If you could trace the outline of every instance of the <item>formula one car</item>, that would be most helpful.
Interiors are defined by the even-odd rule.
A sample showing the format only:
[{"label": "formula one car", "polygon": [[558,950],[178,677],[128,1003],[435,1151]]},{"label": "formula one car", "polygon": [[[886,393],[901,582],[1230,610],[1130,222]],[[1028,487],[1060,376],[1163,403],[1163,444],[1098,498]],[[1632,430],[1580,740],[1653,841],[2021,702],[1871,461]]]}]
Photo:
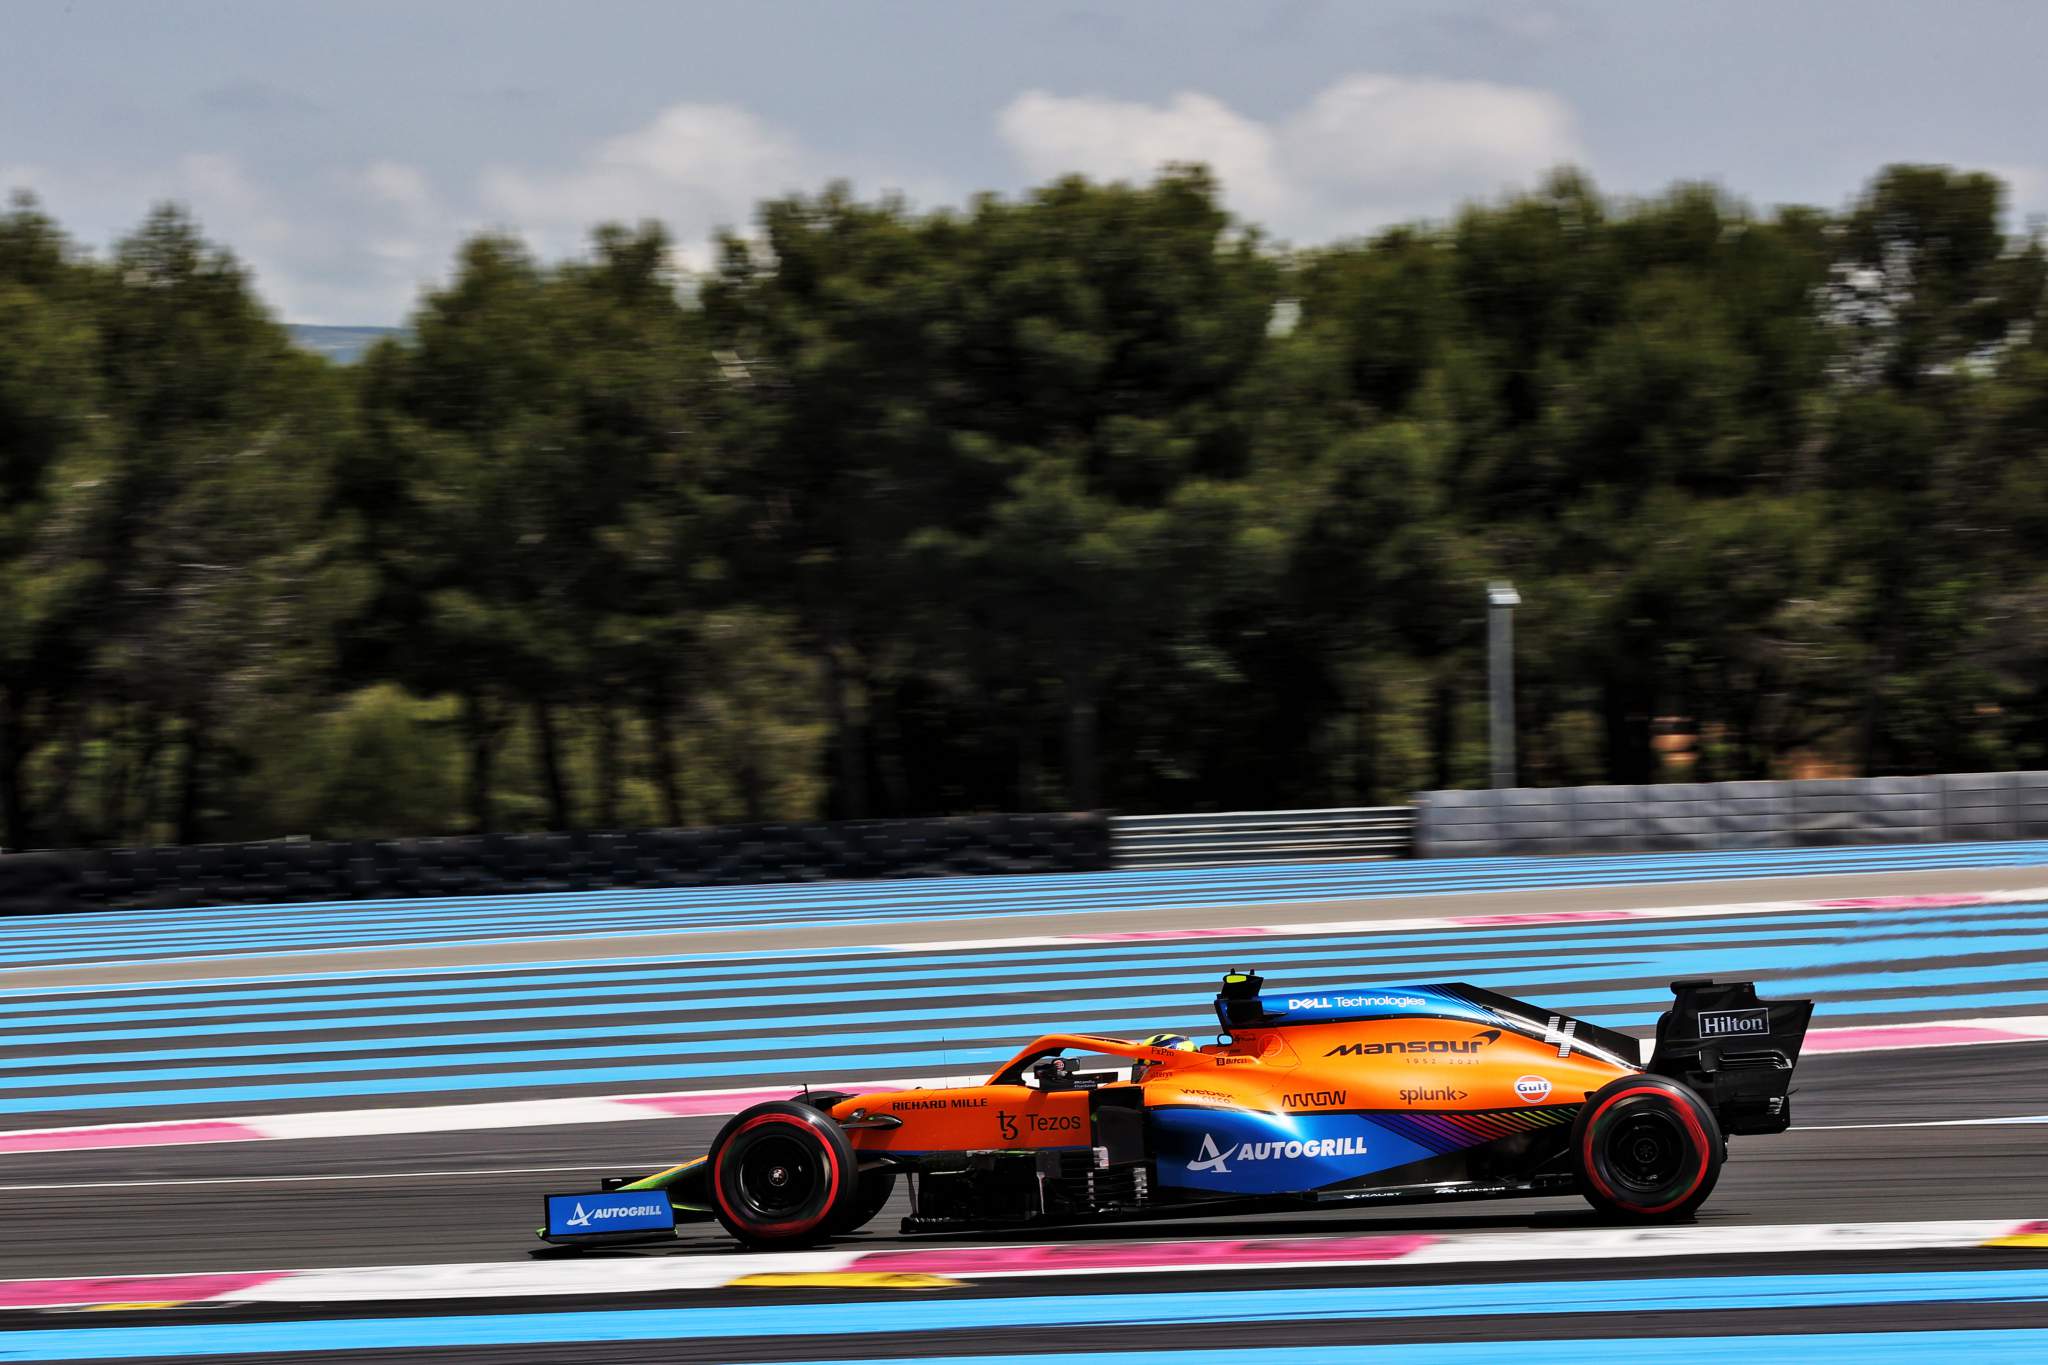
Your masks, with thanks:
[{"label": "formula one car", "polygon": [[[811,1244],[861,1227],[880,1213],[901,1176],[910,1186],[905,1232],[998,1228],[1311,1207],[1580,1193],[1601,1212],[1629,1222],[1687,1218],[1710,1195],[1726,1155],[1726,1135],[1779,1133],[1790,1125],[1789,1087],[1813,1004],[1759,999],[1751,982],[1677,981],[1646,1065],[1638,1039],[1464,984],[1272,994],[1247,970],[1226,975],[1214,1004],[1224,1035],[1207,1047],[1170,1034],[1135,1041],[1052,1033],[1028,1045],[982,1085],[858,1094],[814,1092],[753,1106],[727,1121],[705,1156],[644,1178],[606,1180],[597,1192],[546,1196],[543,1240],[572,1247],[672,1237],[679,1224],[715,1219],[745,1246],[780,1249]],[[1082,1070],[1076,1055],[1108,1059],[1114,1070]]]}]

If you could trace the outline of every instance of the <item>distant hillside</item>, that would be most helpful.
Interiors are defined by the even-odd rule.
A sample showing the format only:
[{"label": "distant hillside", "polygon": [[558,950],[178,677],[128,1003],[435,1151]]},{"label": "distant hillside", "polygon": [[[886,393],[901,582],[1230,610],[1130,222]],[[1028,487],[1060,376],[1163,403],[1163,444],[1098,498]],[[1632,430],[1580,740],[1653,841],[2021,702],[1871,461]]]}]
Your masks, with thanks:
[{"label": "distant hillside", "polygon": [[354,363],[379,339],[397,334],[401,329],[389,327],[360,327],[287,324],[287,330],[296,345],[342,364]]}]

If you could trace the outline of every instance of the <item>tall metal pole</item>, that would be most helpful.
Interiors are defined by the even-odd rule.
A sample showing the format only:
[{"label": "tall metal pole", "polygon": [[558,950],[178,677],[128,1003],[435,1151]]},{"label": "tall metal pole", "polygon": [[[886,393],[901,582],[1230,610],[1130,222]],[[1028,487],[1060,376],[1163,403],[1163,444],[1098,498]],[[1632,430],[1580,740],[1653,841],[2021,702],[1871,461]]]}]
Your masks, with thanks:
[{"label": "tall metal pole", "polygon": [[1496,580],[1488,588],[1488,646],[1490,709],[1491,786],[1497,789],[1515,786],[1515,758],[1512,612],[1521,599],[1511,583]]}]

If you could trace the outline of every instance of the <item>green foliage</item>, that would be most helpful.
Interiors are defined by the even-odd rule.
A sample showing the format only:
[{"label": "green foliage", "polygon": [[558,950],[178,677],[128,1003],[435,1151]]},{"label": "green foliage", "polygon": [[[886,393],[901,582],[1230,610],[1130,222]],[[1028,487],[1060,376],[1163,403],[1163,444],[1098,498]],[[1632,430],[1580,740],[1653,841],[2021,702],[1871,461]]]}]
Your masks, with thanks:
[{"label": "green foliage", "polygon": [[388,682],[346,696],[324,714],[294,716],[268,730],[251,786],[272,795],[263,808],[247,813],[257,834],[281,836],[317,831],[325,838],[357,839],[458,832],[460,751],[455,730],[455,707],[449,700],[421,701]]},{"label": "green foliage", "polygon": [[2004,229],[1997,181],[1940,167],[1893,166],[1841,214],[1796,207],[1761,215],[1711,185],[1616,201],[1569,171],[1520,196],[1289,256],[1228,216],[1206,171],[1177,167],[1142,186],[1063,181],[933,214],[834,188],[763,204],[755,235],[724,240],[715,269],[686,283],[659,226],[597,228],[583,257],[549,264],[495,235],[472,240],[405,329],[344,370],[292,350],[233,256],[163,209],[101,263],[83,255],[26,199],[0,218],[0,840],[10,845],[306,834],[352,836],[1092,805],[1148,809],[1372,802],[1485,778],[1481,590],[1496,576],[1518,582],[1521,770],[1532,783],[1783,775],[1807,765],[1899,772],[2048,762],[2048,254]]}]

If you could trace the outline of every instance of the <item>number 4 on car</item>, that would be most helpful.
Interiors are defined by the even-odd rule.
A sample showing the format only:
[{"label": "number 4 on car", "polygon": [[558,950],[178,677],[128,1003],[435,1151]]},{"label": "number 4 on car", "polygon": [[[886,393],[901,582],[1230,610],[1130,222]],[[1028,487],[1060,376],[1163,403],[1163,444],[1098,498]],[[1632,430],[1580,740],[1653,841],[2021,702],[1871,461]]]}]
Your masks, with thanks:
[{"label": "number 4 on car", "polygon": [[1712,1193],[1732,1135],[1773,1134],[1790,1126],[1789,1090],[1812,1002],[1759,1000],[1751,982],[1678,981],[1646,1064],[1638,1039],[1461,983],[1274,993],[1251,971],[1227,974],[1214,1003],[1223,1034],[1210,1046],[1163,1033],[1136,1041],[1075,1034],[1048,1034],[1022,1050],[982,1085],[856,1094],[814,1092],[749,1108],[726,1123],[705,1155],[642,1179],[609,1179],[598,1192],[547,1196],[542,1238],[569,1247],[669,1238],[680,1224],[714,1221],[748,1247],[791,1248],[823,1242],[874,1220],[903,1180],[909,1194],[905,1233],[1065,1224],[1351,1205],[1580,1194],[1606,1215],[1631,1222],[1688,1218]]}]

